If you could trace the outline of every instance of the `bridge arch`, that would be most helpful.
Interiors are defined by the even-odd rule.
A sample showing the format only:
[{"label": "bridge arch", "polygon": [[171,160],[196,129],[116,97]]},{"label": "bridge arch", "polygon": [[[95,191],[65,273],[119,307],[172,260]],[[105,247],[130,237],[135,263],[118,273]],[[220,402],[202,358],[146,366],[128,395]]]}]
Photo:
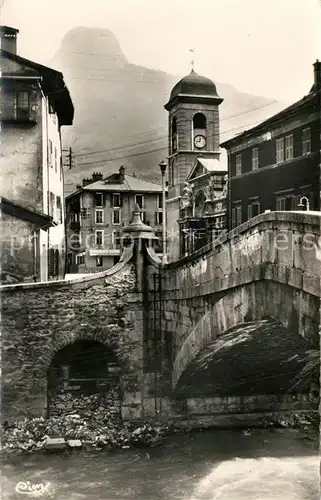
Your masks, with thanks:
[{"label": "bridge arch", "polygon": [[[312,345],[304,339],[306,332],[310,332],[309,338],[313,337],[313,331],[317,336],[319,311],[315,301],[314,307],[315,311],[311,314],[313,307],[310,296],[290,286],[267,280],[249,283],[230,289],[217,299],[213,295],[213,303],[209,298],[204,313],[193,327],[177,350],[174,360],[172,374],[172,386],[174,390],[183,374],[206,346],[221,338],[232,329],[241,325],[245,328],[253,322],[258,324],[263,321],[277,322],[284,327],[284,331],[291,332],[289,339],[289,346],[294,342],[304,349],[304,345],[308,347]],[[310,315],[304,314],[310,309]]]}]

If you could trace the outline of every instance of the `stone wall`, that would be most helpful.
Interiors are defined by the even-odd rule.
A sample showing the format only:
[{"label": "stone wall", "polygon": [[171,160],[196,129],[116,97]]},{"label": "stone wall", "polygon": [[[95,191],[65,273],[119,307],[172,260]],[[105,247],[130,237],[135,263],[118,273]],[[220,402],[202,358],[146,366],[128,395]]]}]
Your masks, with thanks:
[{"label": "stone wall", "polygon": [[[7,123],[2,126],[2,133],[5,137],[1,144],[1,158],[2,164],[0,194],[8,199],[26,207],[43,213],[43,163],[42,140],[42,119],[41,92],[36,86],[32,90],[29,85],[22,81],[16,81],[14,91],[30,91],[30,109],[37,109],[37,111],[31,111],[34,122],[21,124],[13,123],[14,124]],[[2,72],[14,72],[18,68],[12,68],[12,62],[6,59],[1,58]],[[7,102],[10,98],[10,96],[15,97],[15,92],[7,92]],[[10,102],[5,103],[10,107]],[[13,101],[11,105],[13,108]]]},{"label": "stone wall", "polygon": [[118,263],[112,270],[98,275],[94,278],[85,278],[69,282],[52,282],[44,284],[28,284],[2,287],[2,419],[8,420],[26,416],[45,416],[47,409],[47,372],[54,354],[63,347],[81,339],[95,340],[102,343],[113,351],[121,368],[122,414],[124,418],[134,418],[140,415],[142,408],[142,369],[143,365],[141,304],[140,297],[136,292],[136,281],[135,270],[131,264]]},{"label": "stone wall", "polygon": [[[1,214],[0,229],[1,233],[0,237],[1,259],[1,264],[2,270],[13,274],[20,278],[32,277],[34,274],[39,276],[39,258],[34,266],[33,233],[35,229],[35,225],[29,222],[19,219],[7,214]],[[37,241],[37,252],[39,252],[39,247]]]}]

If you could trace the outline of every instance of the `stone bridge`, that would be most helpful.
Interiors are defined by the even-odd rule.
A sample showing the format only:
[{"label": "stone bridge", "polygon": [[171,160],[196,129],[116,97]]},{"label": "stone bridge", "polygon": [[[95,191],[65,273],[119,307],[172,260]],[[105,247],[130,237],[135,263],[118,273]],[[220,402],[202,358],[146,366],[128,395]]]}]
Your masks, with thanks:
[{"label": "stone bridge", "polygon": [[[180,261],[162,266],[150,246],[150,233],[141,222],[132,226],[132,245],[126,248],[119,263],[109,271],[70,281],[2,286],[2,418],[8,420],[20,417],[46,415],[55,404],[51,389],[51,379],[73,397],[85,379],[87,385],[94,378],[103,387],[117,379],[122,417],[126,420],[160,413],[166,418],[193,418],[218,423],[242,419],[244,414],[257,415],[266,412],[316,407],[318,403],[311,395],[292,389],[302,360],[306,359],[307,351],[319,345],[321,252],[320,214],[311,212],[272,212],[262,214],[237,228],[217,242]],[[62,373],[67,362],[74,367],[76,375],[63,378]],[[85,353],[85,365],[76,364],[80,347]],[[89,368],[89,350],[95,353]],[[70,355],[75,345],[78,354]],[[97,376],[97,365],[103,368]]]},{"label": "stone bridge", "polygon": [[305,357],[310,345],[319,346],[321,253],[320,214],[303,212],[271,212],[262,214],[235,229],[213,245],[198,251],[194,255],[163,267],[157,264],[151,251],[147,251],[148,261],[149,311],[149,329],[158,328],[164,336],[163,342],[168,351],[163,354],[163,372],[167,373],[167,385],[172,387],[171,397],[198,398],[238,397],[241,405],[241,399],[265,395],[277,395],[290,393],[301,361]]}]

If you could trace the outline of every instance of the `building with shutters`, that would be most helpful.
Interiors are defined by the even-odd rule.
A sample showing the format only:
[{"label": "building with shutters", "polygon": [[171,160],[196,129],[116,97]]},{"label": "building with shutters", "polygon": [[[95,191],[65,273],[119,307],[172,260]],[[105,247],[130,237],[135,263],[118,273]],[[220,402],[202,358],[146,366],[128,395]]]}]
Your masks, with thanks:
[{"label": "building with shutters", "polygon": [[135,204],[139,205],[143,222],[155,228],[160,239],[155,243],[155,251],[161,256],[162,245],[161,240],[163,218],[162,195],[162,189],[161,185],[142,180],[133,175],[126,174],[123,166],[117,172],[103,179],[102,173],[94,173],[91,179],[83,179],[82,184],[75,192],[66,197],[66,216],[67,248],[68,252],[67,261],[68,273],[75,273],[100,272],[113,266],[119,261],[122,245],[122,227],[127,225],[131,222]]},{"label": "building with shutters", "polygon": [[227,150],[228,158],[228,182],[229,188],[228,220],[229,230],[266,210],[302,210],[302,204],[311,210],[320,210],[320,133],[321,108],[320,103],[321,81],[321,63],[317,61],[313,64],[314,72],[313,84],[308,94],[292,105],[253,128],[248,130],[221,144]]},{"label": "building with shutters", "polygon": [[64,277],[65,268],[64,182],[62,160],[61,127],[72,125],[74,112],[73,104],[62,73],[19,56],[17,52],[17,29],[1,26],[0,31],[1,45],[0,56],[1,78],[0,106],[1,112],[1,170],[0,191],[2,214],[1,228],[2,274],[3,278],[19,282],[32,280],[42,281]]}]

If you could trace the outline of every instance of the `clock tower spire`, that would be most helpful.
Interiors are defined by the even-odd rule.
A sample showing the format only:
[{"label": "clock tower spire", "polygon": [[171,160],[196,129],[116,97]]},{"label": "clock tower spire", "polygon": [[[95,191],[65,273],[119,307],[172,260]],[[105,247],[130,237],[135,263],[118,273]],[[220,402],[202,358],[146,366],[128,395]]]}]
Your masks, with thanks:
[{"label": "clock tower spire", "polygon": [[[219,148],[220,139],[219,134],[219,106],[223,100],[218,94],[215,83],[208,78],[197,74],[194,70],[194,58],[193,56],[190,74],[181,79],[172,89],[169,100],[165,107],[169,115],[169,140],[168,144],[169,184],[167,206],[167,225],[170,237],[168,244],[168,256],[170,261],[178,260],[180,252],[179,229],[180,207],[180,200],[186,180],[195,162],[198,157],[218,160],[220,155]],[[194,55],[194,49],[189,50]]]}]

